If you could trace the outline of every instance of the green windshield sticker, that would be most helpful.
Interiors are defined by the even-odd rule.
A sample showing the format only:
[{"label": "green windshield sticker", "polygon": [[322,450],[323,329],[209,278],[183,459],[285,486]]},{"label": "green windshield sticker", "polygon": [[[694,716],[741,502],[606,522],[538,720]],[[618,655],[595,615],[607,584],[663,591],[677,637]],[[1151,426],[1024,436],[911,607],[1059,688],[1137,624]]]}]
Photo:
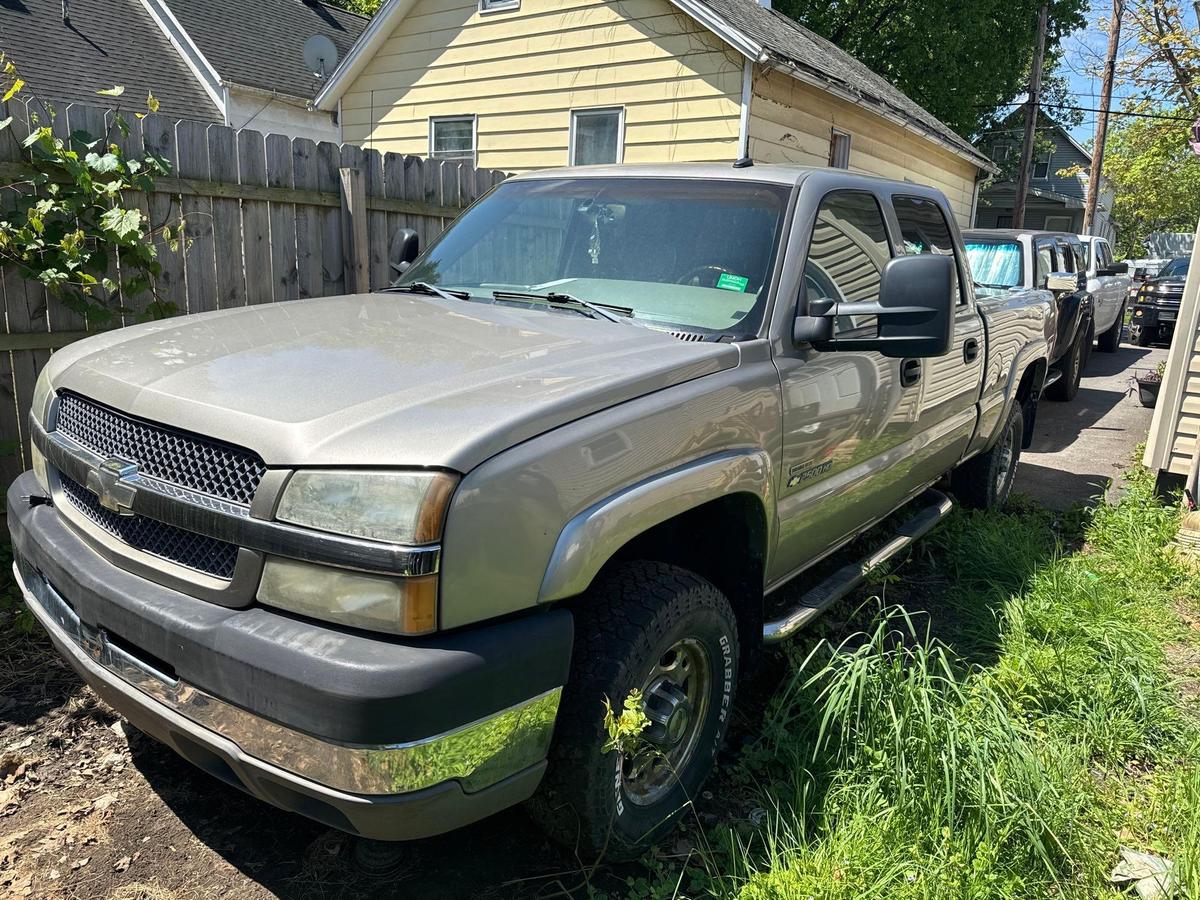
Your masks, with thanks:
[{"label": "green windshield sticker", "polygon": [[749,278],[722,272],[715,286],[719,289],[740,292],[745,292],[749,283]]}]

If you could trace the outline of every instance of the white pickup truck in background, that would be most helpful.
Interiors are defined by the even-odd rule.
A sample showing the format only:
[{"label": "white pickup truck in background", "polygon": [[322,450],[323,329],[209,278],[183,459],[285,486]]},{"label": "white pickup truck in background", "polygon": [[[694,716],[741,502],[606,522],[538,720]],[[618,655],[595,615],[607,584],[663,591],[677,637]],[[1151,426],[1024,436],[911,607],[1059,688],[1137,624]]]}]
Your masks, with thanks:
[{"label": "white pickup truck in background", "polygon": [[1093,302],[1097,348],[1103,352],[1115,352],[1120,345],[1131,281],[1127,263],[1114,261],[1112,247],[1107,239],[1093,236],[1078,235],[1087,255],[1087,291],[1091,294]]}]

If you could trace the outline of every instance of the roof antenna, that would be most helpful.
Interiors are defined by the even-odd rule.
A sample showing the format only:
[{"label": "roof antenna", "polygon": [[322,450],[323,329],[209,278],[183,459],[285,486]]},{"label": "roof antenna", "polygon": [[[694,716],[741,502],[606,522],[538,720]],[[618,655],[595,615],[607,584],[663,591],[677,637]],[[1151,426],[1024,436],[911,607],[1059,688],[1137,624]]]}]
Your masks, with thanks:
[{"label": "roof antenna", "polygon": [[69,0],[62,0],[61,6],[62,18],[63,23],[69,25],[70,23],[70,8]]},{"label": "roof antenna", "polygon": [[750,157],[742,157],[735,161],[733,165],[735,169],[749,168],[754,166],[754,160]]}]

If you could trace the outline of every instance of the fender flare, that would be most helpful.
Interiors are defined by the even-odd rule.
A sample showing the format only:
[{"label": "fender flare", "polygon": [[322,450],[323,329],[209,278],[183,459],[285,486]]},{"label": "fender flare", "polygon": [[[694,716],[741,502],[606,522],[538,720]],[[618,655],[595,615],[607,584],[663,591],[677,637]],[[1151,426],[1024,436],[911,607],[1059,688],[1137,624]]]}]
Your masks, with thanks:
[{"label": "fender flare", "polygon": [[1004,393],[1006,398],[1003,408],[1003,413],[998,419],[994,431],[989,436],[983,448],[984,452],[990,449],[1000,437],[1000,431],[1012,407],[1017,401],[1017,394],[1020,383],[1027,371],[1040,362],[1044,367],[1040,384],[1035,385],[1036,396],[1040,397],[1050,367],[1049,356],[1049,343],[1042,337],[1024,346],[1014,358],[1007,375]]},{"label": "fender flare", "polygon": [[[538,603],[548,603],[576,596],[585,591],[602,567],[627,543],[650,529],[706,503],[732,494],[749,493],[759,498],[765,511],[773,509],[773,467],[769,456],[764,450],[745,450],[727,451],[693,461],[642,480],[592,505],[569,520],[560,533],[549,561],[539,592]],[[774,520],[767,514],[768,549],[772,543]]]}]

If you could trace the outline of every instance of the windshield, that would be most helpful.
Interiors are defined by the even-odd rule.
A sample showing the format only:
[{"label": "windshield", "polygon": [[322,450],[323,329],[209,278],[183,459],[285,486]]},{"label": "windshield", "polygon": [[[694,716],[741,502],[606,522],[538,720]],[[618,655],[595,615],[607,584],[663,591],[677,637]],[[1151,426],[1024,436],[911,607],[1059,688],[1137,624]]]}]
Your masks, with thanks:
[{"label": "windshield", "polygon": [[1016,242],[968,241],[965,246],[973,278],[980,286],[996,289],[1006,289],[1020,286],[1022,282],[1022,257],[1020,244]]},{"label": "windshield", "polygon": [[1158,277],[1163,278],[1169,278],[1186,279],[1189,267],[1190,259],[1185,257],[1172,259],[1160,272]]},{"label": "windshield", "polygon": [[746,182],[640,178],[577,178],[516,181],[503,184],[450,227],[397,282],[398,287],[422,282],[490,301],[495,291],[565,294],[590,302],[631,309],[635,319],[719,333],[757,331],[762,315],[790,187]]}]

